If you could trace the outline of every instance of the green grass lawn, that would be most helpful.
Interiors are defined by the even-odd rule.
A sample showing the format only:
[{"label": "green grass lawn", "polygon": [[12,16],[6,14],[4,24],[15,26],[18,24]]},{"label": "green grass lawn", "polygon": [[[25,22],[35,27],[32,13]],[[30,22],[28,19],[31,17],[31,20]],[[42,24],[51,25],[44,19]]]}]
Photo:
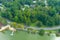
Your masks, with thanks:
[{"label": "green grass lawn", "polygon": [[[13,36],[9,35],[12,33],[8,31],[9,32],[5,31],[7,32],[3,33],[0,32],[0,36],[1,40],[50,40],[49,36],[43,35],[45,36],[41,36],[37,34],[33,34],[21,31],[19,31],[15,33],[14,34]],[[3,37],[3,38],[2,39],[2,37]]]}]

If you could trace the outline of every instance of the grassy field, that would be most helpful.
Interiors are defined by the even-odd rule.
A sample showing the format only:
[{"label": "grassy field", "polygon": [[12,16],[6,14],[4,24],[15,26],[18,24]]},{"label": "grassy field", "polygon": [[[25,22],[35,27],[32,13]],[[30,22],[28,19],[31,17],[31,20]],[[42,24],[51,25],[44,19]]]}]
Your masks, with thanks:
[{"label": "grassy field", "polygon": [[0,32],[0,40],[50,40],[50,37],[45,35],[43,36],[41,36],[37,34],[33,34],[21,31],[19,31],[15,33],[14,34],[13,36],[9,35],[12,33],[8,31],[7,31],[3,33]]}]

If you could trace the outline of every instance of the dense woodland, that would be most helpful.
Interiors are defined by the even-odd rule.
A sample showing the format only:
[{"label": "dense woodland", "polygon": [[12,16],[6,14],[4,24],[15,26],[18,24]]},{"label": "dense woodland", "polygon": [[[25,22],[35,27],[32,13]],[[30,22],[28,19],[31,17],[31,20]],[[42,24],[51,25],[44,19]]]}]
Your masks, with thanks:
[{"label": "dense woodland", "polygon": [[3,4],[1,5],[0,6],[4,7],[3,8],[2,10],[0,7],[0,16],[8,19],[15,22],[24,24],[25,25],[30,26],[34,25],[32,26],[44,27],[42,26],[47,27],[51,27],[55,26],[60,25],[60,0],[0,0],[0,4]]}]

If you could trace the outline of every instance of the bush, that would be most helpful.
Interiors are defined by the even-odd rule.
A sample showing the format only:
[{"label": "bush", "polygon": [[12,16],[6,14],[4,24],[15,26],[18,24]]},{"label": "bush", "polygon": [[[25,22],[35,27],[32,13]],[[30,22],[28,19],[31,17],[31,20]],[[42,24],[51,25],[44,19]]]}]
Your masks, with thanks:
[{"label": "bush", "polygon": [[27,32],[30,33],[31,33],[33,29],[31,28],[27,28]]},{"label": "bush", "polygon": [[37,30],[33,29],[32,32],[34,34],[38,32]]},{"label": "bush", "polygon": [[60,33],[60,29],[58,29],[58,33]]},{"label": "bush", "polygon": [[0,18],[0,23],[4,25],[7,25],[7,23],[6,19],[5,19],[1,17]]},{"label": "bush", "polygon": [[24,25],[20,24],[18,24],[15,22],[11,22],[10,25],[15,28],[19,28],[24,29]]},{"label": "bush", "polygon": [[17,23],[15,22],[11,22],[10,25],[15,28],[16,28]]},{"label": "bush", "polygon": [[24,29],[24,25],[20,24],[18,24],[17,27],[18,28]]},{"label": "bush", "polygon": [[44,35],[45,33],[46,32],[42,29],[40,30],[39,31],[39,35]]},{"label": "bush", "polygon": [[44,26],[43,25],[41,21],[37,21],[36,24],[36,26],[40,27]]}]

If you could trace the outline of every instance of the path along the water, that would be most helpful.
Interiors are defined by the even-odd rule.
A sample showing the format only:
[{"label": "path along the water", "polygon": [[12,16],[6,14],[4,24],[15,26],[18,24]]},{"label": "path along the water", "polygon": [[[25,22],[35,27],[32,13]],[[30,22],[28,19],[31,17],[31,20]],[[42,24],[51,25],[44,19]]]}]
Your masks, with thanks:
[{"label": "path along the water", "polygon": [[27,27],[25,28],[30,28],[38,30],[42,29],[45,30],[55,30],[60,29],[60,26],[56,26],[54,27],[47,27],[43,28],[33,27]]}]

